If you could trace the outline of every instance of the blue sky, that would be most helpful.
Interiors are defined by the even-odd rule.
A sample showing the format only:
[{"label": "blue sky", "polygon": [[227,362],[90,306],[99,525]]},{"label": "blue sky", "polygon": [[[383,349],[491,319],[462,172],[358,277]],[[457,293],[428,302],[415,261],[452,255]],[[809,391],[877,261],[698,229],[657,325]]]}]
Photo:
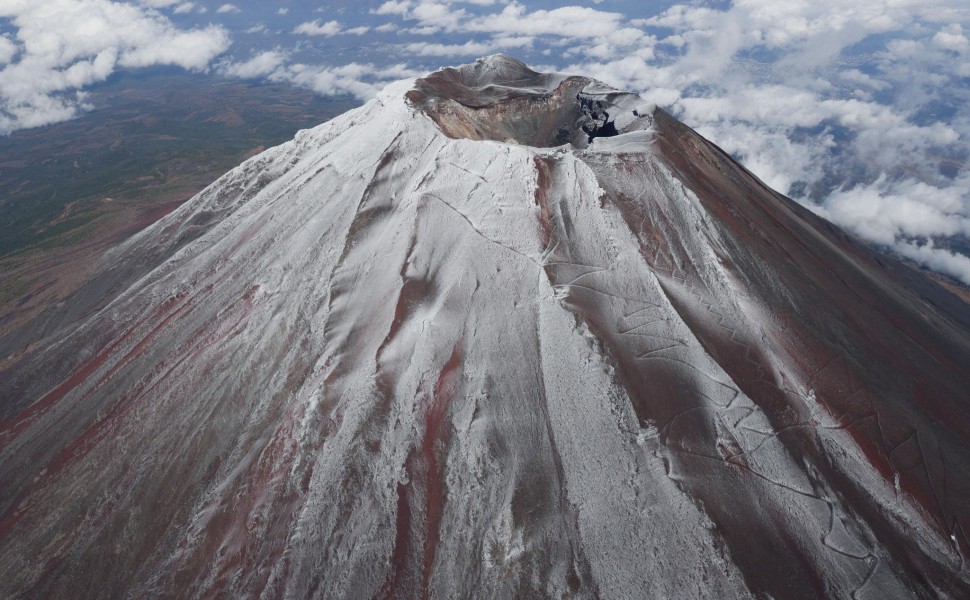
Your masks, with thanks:
[{"label": "blue sky", "polygon": [[307,2],[239,0],[230,3],[180,0],[0,0],[0,133],[80,117],[90,108],[84,92],[116,73],[165,64],[222,77],[282,82],[327,94],[351,94],[364,101],[387,82],[502,51],[540,68],[578,72],[639,93],[663,106],[734,155],[770,185],[857,234],[970,284],[970,257],[948,249],[948,240],[970,239],[970,1],[882,0],[860,3],[843,0],[737,0],[733,2],[637,2],[621,0],[574,2],[491,0],[420,0]]}]

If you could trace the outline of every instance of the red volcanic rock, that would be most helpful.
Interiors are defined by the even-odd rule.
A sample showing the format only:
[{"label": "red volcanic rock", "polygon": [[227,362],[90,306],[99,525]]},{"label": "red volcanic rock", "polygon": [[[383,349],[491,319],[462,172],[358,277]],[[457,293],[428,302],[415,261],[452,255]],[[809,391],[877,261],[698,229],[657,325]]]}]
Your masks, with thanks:
[{"label": "red volcanic rock", "polygon": [[870,250],[767,187],[724,153],[660,109],[586,78],[537,73],[506,57],[493,57],[388,87],[376,100],[245,162],[176,211],[110,252],[76,297],[0,340],[0,596],[32,598],[195,597],[329,598],[504,597],[642,598],[960,598],[970,596],[970,544],[970,308],[915,271]]}]

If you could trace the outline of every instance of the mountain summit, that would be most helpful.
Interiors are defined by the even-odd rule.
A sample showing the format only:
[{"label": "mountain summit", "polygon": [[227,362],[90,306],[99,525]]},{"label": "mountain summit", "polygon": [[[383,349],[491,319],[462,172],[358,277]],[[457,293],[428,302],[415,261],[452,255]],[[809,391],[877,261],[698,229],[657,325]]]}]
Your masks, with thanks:
[{"label": "mountain summit", "polygon": [[518,61],[499,56],[392,85],[369,103],[245,162],[171,214],[110,252],[72,300],[0,340],[0,596],[28,598],[217,597],[278,598],[842,598],[967,597],[970,593],[970,308],[921,274],[871,250],[767,187],[715,146],[655,106],[587,78],[534,72]]}]

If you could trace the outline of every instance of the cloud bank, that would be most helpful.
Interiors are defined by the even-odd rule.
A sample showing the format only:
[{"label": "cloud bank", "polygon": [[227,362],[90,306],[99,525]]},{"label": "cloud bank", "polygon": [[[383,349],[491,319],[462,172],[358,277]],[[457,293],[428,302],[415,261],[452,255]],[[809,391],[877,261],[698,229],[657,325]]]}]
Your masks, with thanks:
[{"label": "cloud bank", "polygon": [[8,19],[15,30],[14,34],[0,39],[0,134],[70,119],[85,107],[83,88],[105,80],[119,68],[139,68],[157,65],[172,65],[195,71],[204,70],[214,58],[224,52],[230,45],[229,33],[219,25],[185,30],[178,28],[154,8],[174,4],[165,0],[149,0],[138,6],[105,0],[4,0],[0,5],[0,19]]},{"label": "cloud bank", "polygon": [[381,67],[368,63],[358,63],[354,62],[338,66],[314,65],[292,60],[289,54],[277,49],[256,54],[249,59],[241,62],[224,62],[218,69],[225,76],[249,79],[265,79],[273,82],[290,84],[310,89],[321,95],[334,95],[349,94],[361,100],[366,100],[372,97],[390,81],[417,76],[422,73],[402,64]]}]

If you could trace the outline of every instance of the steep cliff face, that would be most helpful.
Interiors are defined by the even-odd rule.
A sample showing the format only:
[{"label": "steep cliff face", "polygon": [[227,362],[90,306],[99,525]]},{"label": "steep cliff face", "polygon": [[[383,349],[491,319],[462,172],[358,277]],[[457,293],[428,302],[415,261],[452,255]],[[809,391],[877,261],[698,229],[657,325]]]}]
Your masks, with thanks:
[{"label": "steep cliff face", "polygon": [[0,595],[7,597],[579,597],[586,598],[719,597],[963,597],[970,593],[967,566],[970,507],[970,313],[967,306],[896,262],[862,248],[832,227],[770,190],[707,141],[654,106],[585,78],[535,73],[511,58],[495,57],[388,87],[377,99],[244,163],[175,212],[111,252],[72,306],[58,307],[0,343]]}]

